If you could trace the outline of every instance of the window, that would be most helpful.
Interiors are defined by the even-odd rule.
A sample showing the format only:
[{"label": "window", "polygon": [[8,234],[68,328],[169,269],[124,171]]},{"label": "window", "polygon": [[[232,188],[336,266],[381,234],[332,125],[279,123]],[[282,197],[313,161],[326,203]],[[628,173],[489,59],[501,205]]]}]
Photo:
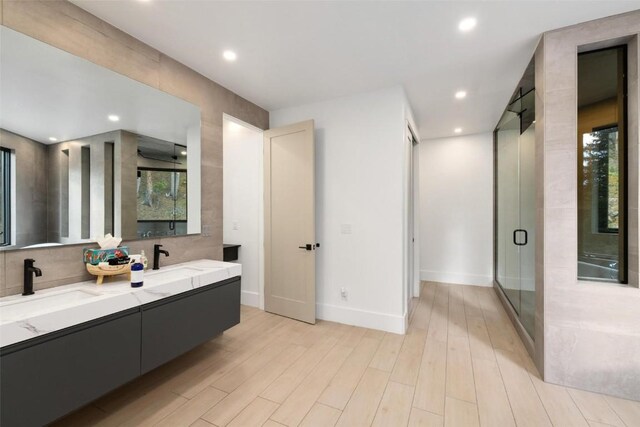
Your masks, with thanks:
[{"label": "window", "polygon": [[0,147],[0,246],[6,246],[11,244],[11,189],[11,152],[7,149]]},{"label": "window", "polygon": [[627,283],[627,251],[626,178],[627,169],[626,144],[626,45],[579,54],[578,59],[578,228],[578,278],[583,280]]}]

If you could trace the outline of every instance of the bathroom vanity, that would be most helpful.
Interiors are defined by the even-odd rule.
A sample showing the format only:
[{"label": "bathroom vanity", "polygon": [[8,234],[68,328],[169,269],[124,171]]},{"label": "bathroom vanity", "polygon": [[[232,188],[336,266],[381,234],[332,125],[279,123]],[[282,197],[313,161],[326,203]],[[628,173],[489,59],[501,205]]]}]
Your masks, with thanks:
[{"label": "bathroom vanity", "polygon": [[165,268],[156,272],[145,273],[144,287],[132,289],[126,280],[109,282],[103,285],[87,282],[63,286],[39,292],[29,297],[15,296],[0,299],[0,361],[1,391],[0,426],[39,426],[53,421],[203,343],[240,322],[241,265],[209,260],[198,260]]}]

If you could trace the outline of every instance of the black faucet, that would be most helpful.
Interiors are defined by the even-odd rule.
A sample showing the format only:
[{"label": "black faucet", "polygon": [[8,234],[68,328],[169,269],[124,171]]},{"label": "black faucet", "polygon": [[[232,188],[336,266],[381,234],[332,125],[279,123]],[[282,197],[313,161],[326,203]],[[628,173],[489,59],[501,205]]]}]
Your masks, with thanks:
[{"label": "black faucet", "polygon": [[159,249],[163,246],[159,244],[155,244],[154,247],[153,269],[154,270],[158,270],[159,268],[159,257],[161,253],[168,257],[169,256],[169,252],[165,250]]},{"label": "black faucet", "polygon": [[26,296],[34,294],[33,287],[33,275],[35,272],[35,276],[38,277],[42,276],[41,270],[33,265],[35,261],[34,259],[24,259],[24,287],[22,295]]}]

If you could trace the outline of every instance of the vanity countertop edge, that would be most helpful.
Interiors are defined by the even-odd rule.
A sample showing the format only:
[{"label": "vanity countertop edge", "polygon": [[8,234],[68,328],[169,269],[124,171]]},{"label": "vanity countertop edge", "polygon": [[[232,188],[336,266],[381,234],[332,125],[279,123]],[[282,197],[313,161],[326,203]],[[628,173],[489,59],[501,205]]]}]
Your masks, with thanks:
[{"label": "vanity countertop edge", "polygon": [[[132,288],[125,275],[98,285],[93,281],[86,281],[37,291],[33,296],[25,297],[21,295],[16,295],[0,298],[0,349],[12,345],[129,309],[139,307],[146,304],[242,275],[242,269],[240,264],[203,259],[163,267],[159,270],[145,272],[144,285],[139,288]],[[34,311],[27,308],[13,317],[2,315],[3,307],[27,301],[26,298],[38,299],[75,291],[82,291],[95,295],[90,297],[58,306]]]}]

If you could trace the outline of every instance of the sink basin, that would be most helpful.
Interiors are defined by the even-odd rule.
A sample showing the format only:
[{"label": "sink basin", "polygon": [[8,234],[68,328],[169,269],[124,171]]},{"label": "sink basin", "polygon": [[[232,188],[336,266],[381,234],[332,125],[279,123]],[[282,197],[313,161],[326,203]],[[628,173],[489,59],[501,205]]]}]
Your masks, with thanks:
[{"label": "sink basin", "polygon": [[100,296],[101,294],[87,290],[77,289],[73,289],[60,292],[37,295],[26,296],[0,304],[0,320],[14,320],[23,316],[28,317],[38,312],[51,309],[57,306],[71,304],[75,302]]},{"label": "sink basin", "polygon": [[223,269],[228,267],[213,264],[213,262],[208,262],[204,261],[205,262],[194,264],[190,267],[205,270],[218,270]]},{"label": "sink basin", "polygon": [[155,283],[163,282],[174,281],[182,279],[188,279],[203,272],[203,269],[197,268],[184,266],[171,269],[154,271],[150,273],[145,274],[144,279],[145,282],[149,281]]}]

